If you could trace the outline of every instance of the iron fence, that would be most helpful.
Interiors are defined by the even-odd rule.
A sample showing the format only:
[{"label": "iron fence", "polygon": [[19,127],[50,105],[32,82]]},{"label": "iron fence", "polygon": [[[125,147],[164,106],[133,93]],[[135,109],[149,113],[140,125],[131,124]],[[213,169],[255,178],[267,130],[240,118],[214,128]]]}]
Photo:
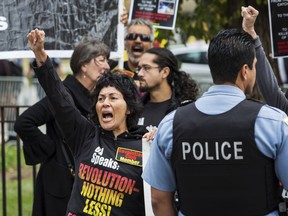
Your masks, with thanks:
[{"label": "iron fence", "polygon": [[[18,208],[14,210],[13,215],[16,215],[17,209],[18,211],[18,216],[23,216],[23,211],[22,207],[23,203],[22,184],[22,169],[23,165],[21,161],[22,145],[21,141],[14,131],[14,124],[18,116],[26,109],[37,101],[45,96],[45,94],[39,83],[37,79],[33,79],[29,80],[24,77],[18,77],[0,76],[0,124],[1,158],[1,165],[0,169],[1,181],[1,188],[0,192],[1,196],[2,214],[4,216],[8,215],[7,209],[7,205],[9,205],[7,197],[8,197],[7,190],[7,183],[10,179],[7,179],[7,167],[6,148],[10,145],[16,145],[16,158],[12,158],[16,161],[16,166],[17,196],[17,200],[12,201],[17,203]],[[35,182],[36,172],[37,174],[36,166],[31,166],[32,178],[32,184],[34,189]]]},{"label": "iron fence", "polygon": [[[7,209],[7,205],[9,204],[7,200],[7,184],[8,178],[7,180],[6,151],[6,147],[12,143],[16,146],[16,165],[17,187],[17,196],[18,216],[23,216],[22,203],[23,202],[22,195],[22,172],[21,168],[23,165],[21,161],[21,156],[22,146],[21,141],[17,135],[13,141],[11,141],[11,138],[7,135],[8,131],[5,125],[9,124],[14,125],[16,119],[20,113],[20,109],[29,107],[27,106],[18,106],[8,105],[6,106],[0,106],[1,125],[0,129],[1,133],[1,171],[0,173],[2,182],[2,186],[1,190],[2,194],[2,216],[8,216]],[[37,171],[36,166],[32,166],[32,184],[34,189],[36,175]],[[14,114],[7,118],[7,110],[10,114]],[[16,200],[11,201],[16,203]],[[15,211],[14,213],[13,215],[15,215]],[[15,118],[10,117],[12,116]],[[32,207],[32,202],[31,205]]]},{"label": "iron fence", "polygon": [[[45,92],[40,85],[37,79],[31,79],[29,80],[25,77],[0,76],[0,105],[3,106],[13,106],[17,105],[21,107],[19,107],[19,113],[21,113],[27,108],[24,106],[29,106],[33,104],[38,101],[45,96]],[[10,107],[5,108],[5,119],[8,121],[4,125],[4,130],[6,131],[5,136],[5,140],[8,140],[12,138],[16,139],[16,134],[13,129],[13,123],[9,121],[15,118],[15,110]]]}]

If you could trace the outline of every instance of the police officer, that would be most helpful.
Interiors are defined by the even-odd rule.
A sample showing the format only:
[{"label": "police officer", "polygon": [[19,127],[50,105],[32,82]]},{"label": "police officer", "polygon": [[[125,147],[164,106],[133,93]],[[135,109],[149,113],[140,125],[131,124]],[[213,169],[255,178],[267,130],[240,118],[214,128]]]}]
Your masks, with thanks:
[{"label": "police officer", "polygon": [[173,202],[173,195],[176,190],[179,195],[180,208],[178,215],[230,215],[236,216],[251,215],[278,215],[278,206],[280,202],[280,182],[286,190],[288,186],[288,165],[286,161],[288,156],[288,119],[286,114],[280,110],[250,99],[245,98],[247,94],[251,94],[255,83],[256,75],[256,57],[254,41],[251,35],[244,31],[236,29],[228,29],[220,32],[211,40],[208,52],[209,65],[213,79],[214,85],[195,102],[181,107],[167,115],[159,125],[152,147],[152,151],[142,177],[151,186],[152,206],[155,215],[177,215],[177,210]]}]

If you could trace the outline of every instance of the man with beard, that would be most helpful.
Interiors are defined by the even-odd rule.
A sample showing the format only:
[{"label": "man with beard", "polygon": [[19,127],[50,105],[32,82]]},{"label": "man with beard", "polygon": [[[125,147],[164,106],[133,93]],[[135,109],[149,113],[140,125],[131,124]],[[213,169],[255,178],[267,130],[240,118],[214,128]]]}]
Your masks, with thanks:
[{"label": "man with beard", "polygon": [[[153,46],[154,35],[153,34],[153,27],[151,23],[147,20],[145,19],[140,18],[132,20],[126,27],[125,40],[125,48],[127,52],[128,58],[128,60],[124,62],[123,68],[123,72],[131,77],[135,80],[137,85],[139,86],[139,80],[138,76],[136,72],[140,57],[141,57],[144,52]],[[110,64],[110,67],[114,69],[118,69],[118,66],[116,66],[117,62],[113,62],[116,64]]]},{"label": "man with beard", "polygon": [[184,71],[179,71],[176,58],[170,50],[163,48],[150,48],[140,58],[138,67],[139,87],[141,92],[145,92],[143,98],[144,109],[138,121],[138,125],[144,125],[148,131],[150,131],[159,124],[166,114],[175,109],[182,103],[186,101],[195,101],[199,93],[198,87],[195,81]]}]

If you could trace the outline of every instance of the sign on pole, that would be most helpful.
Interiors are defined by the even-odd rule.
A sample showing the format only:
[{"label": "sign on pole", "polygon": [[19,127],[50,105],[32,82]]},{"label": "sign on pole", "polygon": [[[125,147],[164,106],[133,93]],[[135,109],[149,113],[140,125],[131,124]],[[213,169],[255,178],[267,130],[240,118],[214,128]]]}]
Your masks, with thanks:
[{"label": "sign on pole", "polygon": [[274,58],[279,57],[288,57],[288,0],[269,0],[268,4],[269,10],[270,32],[272,48],[272,55]]},{"label": "sign on pole", "polygon": [[143,18],[148,20],[153,24],[155,28],[173,30],[175,27],[176,20],[178,7],[178,0],[131,0],[131,4],[130,8],[129,19],[130,20],[138,18]]},{"label": "sign on pole", "polygon": [[87,36],[96,38],[102,41],[111,48],[111,56],[119,57],[123,55],[123,46],[120,44],[120,51],[118,42],[124,43],[124,36],[119,35],[119,30],[118,26],[119,20],[119,5],[124,5],[123,0],[106,0],[84,1],[61,0],[51,1],[44,1],[27,0],[23,1],[9,0],[0,0],[0,59],[17,58],[32,58],[33,54],[28,47],[26,36],[32,28],[38,27],[45,31],[45,49],[50,57],[70,57],[74,48],[83,36]]},{"label": "sign on pole", "polygon": [[[149,184],[147,184],[143,179],[144,195],[145,211],[145,215],[148,216],[152,216],[155,214],[153,214],[151,198],[151,188]],[[150,155],[151,149],[151,147],[152,141],[147,141],[147,140],[143,138],[142,141],[142,149],[143,171],[145,167]]]}]

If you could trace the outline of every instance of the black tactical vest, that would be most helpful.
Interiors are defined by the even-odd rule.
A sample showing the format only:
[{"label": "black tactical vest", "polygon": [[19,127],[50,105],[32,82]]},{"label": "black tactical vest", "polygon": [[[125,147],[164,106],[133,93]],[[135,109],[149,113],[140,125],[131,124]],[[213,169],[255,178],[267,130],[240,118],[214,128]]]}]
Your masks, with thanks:
[{"label": "black tactical vest", "polygon": [[214,215],[240,216],[263,215],[276,209],[279,202],[279,186],[274,169],[274,160],[263,155],[258,149],[255,143],[254,131],[255,121],[259,111],[263,104],[249,100],[245,100],[227,112],[217,115],[207,115],[197,110],[194,103],[178,108],[175,115],[173,126],[174,129],[173,134],[174,140],[173,144],[172,165],[175,173],[180,204],[180,210],[185,215],[201,215],[205,216]]}]

